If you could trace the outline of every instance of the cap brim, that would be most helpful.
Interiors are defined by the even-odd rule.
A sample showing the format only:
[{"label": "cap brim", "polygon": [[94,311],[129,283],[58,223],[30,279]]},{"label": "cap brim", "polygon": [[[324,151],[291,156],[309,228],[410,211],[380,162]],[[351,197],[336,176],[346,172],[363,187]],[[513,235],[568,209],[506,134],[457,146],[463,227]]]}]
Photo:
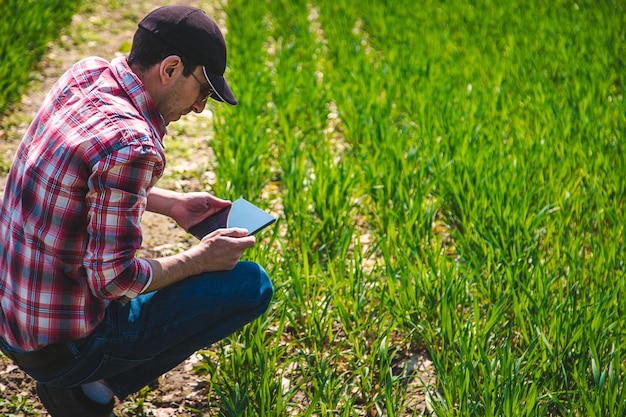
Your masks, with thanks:
[{"label": "cap brim", "polygon": [[214,91],[215,93],[210,97],[217,101],[226,103],[234,106],[238,104],[238,102],[227,83],[224,77],[208,72],[204,66],[202,67],[205,77]]}]

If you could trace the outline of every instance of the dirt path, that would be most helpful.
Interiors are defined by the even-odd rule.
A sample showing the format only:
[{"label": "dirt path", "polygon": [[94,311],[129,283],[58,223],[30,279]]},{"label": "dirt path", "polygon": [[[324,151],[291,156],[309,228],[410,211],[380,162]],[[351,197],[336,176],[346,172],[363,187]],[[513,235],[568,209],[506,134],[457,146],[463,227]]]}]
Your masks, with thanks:
[{"label": "dirt path", "polygon": [[[77,60],[92,55],[100,56],[109,59],[125,53],[128,49],[138,21],[149,11],[164,3],[154,1],[93,2],[82,12],[75,16],[71,27],[65,30],[60,40],[50,46],[40,65],[36,79],[31,82],[19,106],[10,114],[0,119],[0,164],[9,164],[18,144],[44,97],[58,77]],[[149,390],[145,390],[117,406],[116,411],[119,416],[149,415],[156,416],[184,416],[211,415],[207,401],[207,389],[203,378],[193,375],[194,358],[187,361],[161,378],[158,383]],[[34,390],[34,381],[22,372],[5,357],[0,356],[0,415],[23,416],[43,416],[47,415],[38,400]],[[188,238],[171,222],[160,216],[147,213],[142,223],[144,234],[142,255],[157,256],[166,254],[177,247],[185,247]],[[206,141],[195,138],[186,138],[193,143],[195,160],[203,152],[209,152]],[[0,196],[5,188],[6,176],[0,173]],[[211,14],[211,8],[204,5],[204,9]],[[189,162],[176,160],[177,165]],[[200,413],[188,411],[190,409],[200,410]],[[192,3],[184,0],[178,4]],[[176,140],[186,140],[179,136]]]}]

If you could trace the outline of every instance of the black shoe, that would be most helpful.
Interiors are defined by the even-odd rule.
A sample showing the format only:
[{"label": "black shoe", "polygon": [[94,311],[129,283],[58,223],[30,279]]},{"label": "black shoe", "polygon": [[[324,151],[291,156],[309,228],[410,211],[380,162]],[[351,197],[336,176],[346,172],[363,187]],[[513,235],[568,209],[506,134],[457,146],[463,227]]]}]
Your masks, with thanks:
[{"label": "black shoe", "polygon": [[43,384],[37,382],[36,390],[44,406],[48,411],[51,417],[116,417],[113,413],[114,399],[108,404],[104,405],[93,401],[86,396],[80,387],[68,388],[58,388]]}]

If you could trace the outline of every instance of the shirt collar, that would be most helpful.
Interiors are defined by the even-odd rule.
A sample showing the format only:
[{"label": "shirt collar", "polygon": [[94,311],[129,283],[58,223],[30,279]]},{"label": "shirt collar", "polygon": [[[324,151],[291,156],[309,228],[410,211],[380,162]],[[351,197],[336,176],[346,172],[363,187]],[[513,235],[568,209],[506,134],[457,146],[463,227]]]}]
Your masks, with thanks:
[{"label": "shirt collar", "polygon": [[163,145],[163,137],[167,134],[166,123],[162,116],[158,111],[154,102],[142,82],[129,66],[125,57],[119,57],[111,60],[111,65],[114,77],[118,80],[120,86],[127,94],[129,98],[139,112],[140,111],[151,127],[155,134],[159,138],[159,142]]}]

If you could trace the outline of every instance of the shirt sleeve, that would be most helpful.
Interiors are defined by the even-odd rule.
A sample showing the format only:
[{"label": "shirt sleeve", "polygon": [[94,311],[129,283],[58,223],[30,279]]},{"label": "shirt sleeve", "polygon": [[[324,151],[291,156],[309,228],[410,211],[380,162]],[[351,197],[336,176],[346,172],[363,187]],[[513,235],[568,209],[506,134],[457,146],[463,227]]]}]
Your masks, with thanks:
[{"label": "shirt sleeve", "polygon": [[144,287],[140,292],[141,294],[145,293],[148,288],[151,284],[153,279],[153,273],[152,269],[150,269],[150,273],[147,281]]},{"label": "shirt sleeve", "polygon": [[114,153],[108,155],[94,165],[89,179],[87,200],[88,208],[88,225],[89,237],[85,263],[90,290],[98,297],[123,302],[136,297],[150,284],[152,274],[151,267],[148,261],[135,256],[142,243],[141,226],[141,219],[146,207],[148,193],[156,181],[155,171],[160,162],[159,154],[151,148],[138,143],[123,147]]}]

